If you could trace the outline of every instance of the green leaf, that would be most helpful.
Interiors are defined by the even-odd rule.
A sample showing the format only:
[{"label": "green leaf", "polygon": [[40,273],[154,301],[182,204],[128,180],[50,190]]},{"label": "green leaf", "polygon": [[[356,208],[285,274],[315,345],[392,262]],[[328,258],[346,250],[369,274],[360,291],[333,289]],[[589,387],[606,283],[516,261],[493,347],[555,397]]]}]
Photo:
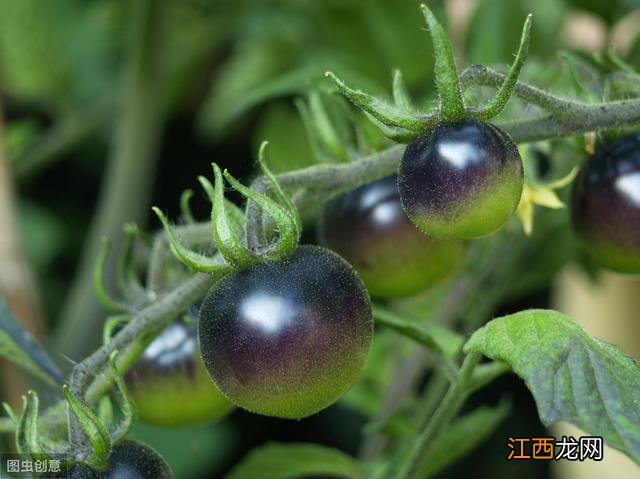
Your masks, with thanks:
[{"label": "green leaf", "polygon": [[527,57],[530,40],[531,13],[526,18],[523,28],[519,46],[516,55],[516,57],[504,81],[489,104],[477,113],[474,116],[485,121],[495,117],[503,110],[512,94],[517,82],[518,77]]},{"label": "green leaf", "polygon": [[117,262],[116,275],[116,284],[119,293],[130,302],[134,302],[145,297],[145,291],[136,272],[135,257],[135,249],[137,241],[141,235],[141,231],[135,223],[126,223],[123,227],[125,238],[124,245]]},{"label": "green leaf", "polygon": [[493,320],[475,332],[465,345],[465,352],[480,352],[493,359],[498,359],[509,363],[516,374],[522,377],[535,398],[540,418],[546,426],[558,420],[572,423],[590,434],[602,436],[609,445],[624,452],[640,464],[640,382],[640,366],[619,348],[592,337],[565,315],[552,310],[530,310]]},{"label": "green leaf", "polygon": [[0,296],[0,355],[13,362],[33,374],[39,378],[52,384],[60,384],[64,381],[64,377],[46,351],[28,331],[24,329],[21,323],[15,319],[8,309],[4,299]]},{"label": "green leaf", "polygon": [[510,412],[511,408],[509,402],[502,402],[494,407],[481,407],[457,419],[442,436],[427,455],[424,463],[417,476],[424,479],[432,476],[443,470],[452,463],[466,455],[485,442]]},{"label": "green leaf", "polygon": [[181,194],[180,199],[180,206],[181,214],[183,221],[187,224],[194,224],[195,220],[191,209],[190,202],[194,194],[193,190],[189,189],[185,189]]},{"label": "green leaf", "polygon": [[413,106],[413,102],[405,84],[403,75],[401,69],[395,69],[393,73],[392,91],[395,104],[406,111],[414,111],[415,107]]},{"label": "green leaf", "polygon": [[312,476],[356,478],[364,477],[362,468],[356,460],[348,455],[338,450],[314,444],[301,443],[293,444],[269,443],[252,451],[227,475],[225,479],[253,479],[257,477],[264,479],[289,479]]}]

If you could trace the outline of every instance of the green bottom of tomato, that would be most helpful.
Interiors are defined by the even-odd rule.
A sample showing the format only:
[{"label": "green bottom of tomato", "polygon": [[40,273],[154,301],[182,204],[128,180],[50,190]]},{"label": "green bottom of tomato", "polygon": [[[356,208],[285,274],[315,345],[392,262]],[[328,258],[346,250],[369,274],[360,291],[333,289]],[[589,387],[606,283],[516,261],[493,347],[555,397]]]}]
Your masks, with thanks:
[{"label": "green bottom of tomato", "polygon": [[624,246],[618,246],[607,244],[607,241],[598,242],[593,241],[581,241],[580,245],[582,249],[594,262],[603,267],[619,273],[630,274],[640,274],[640,249],[625,248]]},{"label": "green bottom of tomato", "polygon": [[[387,244],[375,251],[371,251],[371,255],[379,260],[373,263],[352,263],[372,296],[383,298],[396,298],[410,296],[425,290],[441,281],[451,273],[459,262],[465,246],[462,242],[433,240],[421,234],[411,239],[406,239],[400,248]],[[413,246],[411,240],[416,240]]]},{"label": "green bottom of tomato", "polygon": [[489,180],[482,187],[470,192],[468,196],[473,196],[473,201],[454,203],[448,208],[435,213],[407,210],[409,218],[420,230],[435,238],[448,239],[464,238],[469,239],[480,238],[493,234],[503,226],[513,214],[522,194],[522,181],[515,172],[512,178],[498,178]]},{"label": "green bottom of tomato", "polygon": [[162,382],[155,378],[143,379],[136,380],[135,387],[131,392],[136,404],[140,419],[151,424],[162,426],[179,426],[214,421],[226,416],[234,407],[224,396],[211,380],[202,363],[198,361],[189,376],[182,372],[164,376]]},{"label": "green bottom of tomato", "polygon": [[398,187],[403,206],[411,221],[429,237],[445,239],[471,239],[483,237],[494,233],[506,223],[518,206],[524,184],[523,165],[517,146],[507,134],[496,126],[473,119],[466,119],[456,122],[443,122],[409,144],[404,152],[398,175]]}]

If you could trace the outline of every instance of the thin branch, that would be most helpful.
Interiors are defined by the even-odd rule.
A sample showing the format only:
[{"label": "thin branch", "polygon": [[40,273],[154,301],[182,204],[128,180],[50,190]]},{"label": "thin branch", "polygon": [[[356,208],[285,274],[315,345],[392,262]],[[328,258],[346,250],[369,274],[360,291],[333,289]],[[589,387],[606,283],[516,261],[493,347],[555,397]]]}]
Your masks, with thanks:
[{"label": "thin branch", "polygon": [[[553,112],[561,116],[575,107],[582,105],[581,103],[573,100],[564,98],[548,93],[541,89],[518,80],[513,92],[516,96],[528,102],[538,106],[548,111]],[[461,73],[461,83],[463,90],[468,89],[472,84],[488,86],[499,88],[504,84],[507,76],[483,65],[471,65]]]},{"label": "thin branch", "polygon": [[480,355],[476,353],[472,353],[466,356],[459,372],[457,381],[450,386],[445,396],[437,409],[424,429],[420,434],[414,444],[405,463],[396,477],[399,479],[409,479],[415,477],[427,454],[431,449],[447,423],[455,416],[466,399],[468,395],[467,386],[474,369],[480,359]]},{"label": "thin branch", "polygon": [[[219,278],[211,275],[197,273],[189,280],[134,315],[128,324],[113,337],[111,341],[101,347],[81,362],[77,364],[72,373],[70,386],[73,393],[84,398],[90,404],[103,393],[108,390],[113,383],[113,376],[106,371],[109,356],[115,351],[119,351],[117,367],[121,371],[126,371],[126,367],[123,363],[126,359],[129,363],[137,358],[128,357],[127,353],[137,340],[148,334],[159,331],[168,323],[190,307],[195,301],[206,293]],[[93,380],[88,382],[92,376]]]}]

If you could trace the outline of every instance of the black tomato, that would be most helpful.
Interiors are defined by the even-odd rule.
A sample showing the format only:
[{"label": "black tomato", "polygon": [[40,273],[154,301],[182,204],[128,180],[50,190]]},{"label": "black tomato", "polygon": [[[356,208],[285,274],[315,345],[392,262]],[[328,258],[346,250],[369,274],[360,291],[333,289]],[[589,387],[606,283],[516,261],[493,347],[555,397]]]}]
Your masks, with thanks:
[{"label": "black tomato", "polygon": [[586,252],[600,265],[619,272],[628,273],[640,273],[640,133],[621,138],[598,149],[594,154],[587,158],[576,179],[572,190],[571,205],[571,220],[579,242]]},{"label": "black tomato", "polygon": [[343,256],[358,272],[371,295],[384,298],[394,298],[411,295],[423,290],[443,279],[457,264],[463,249],[462,242],[437,240],[425,236],[408,218],[403,210],[398,192],[396,175],[392,175],[349,192],[328,203],[321,214],[318,226],[319,242]]},{"label": "black tomato", "polygon": [[402,158],[398,178],[399,191],[403,206],[412,222],[424,233],[434,238],[459,239],[471,239],[489,235],[503,226],[518,206],[522,192],[524,179],[522,161],[516,145],[506,133],[496,126],[473,119],[467,119],[456,122],[441,123],[408,145]]},{"label": "black tomato", "polygon": [[179,321],[171,324],[151,342],[132,369],[127,372],[125,378],[135,401],[140,418],[149,423],[164,426],[183,425],[215,420],[227,414],[233,407],[211,380],[204,367],[199,349],[196,326]]},{"label": "black tomato", "polygon": [[106,470],[95,470],[85,465],[76,465],[64,477],[71,479],[169,479],[173,477],[171,470],[162,457],[150,447],[140,442],[132,440],[126,440],[114,447],[108,460],[109,464]]},{"label": "black tomato", "polygon": [[301,246],[287,259],[263,262],[246,270],[232,273],[216,284],[206,296],[200,312],[199,339],[205,366],[220,389],[232,402],[252,412],[284,418],[302,418],[329,406],[355,382],[366,358],[371,341],[373,324],[370,299],[360,279],[350,265],[336,253],[318,246]]}]

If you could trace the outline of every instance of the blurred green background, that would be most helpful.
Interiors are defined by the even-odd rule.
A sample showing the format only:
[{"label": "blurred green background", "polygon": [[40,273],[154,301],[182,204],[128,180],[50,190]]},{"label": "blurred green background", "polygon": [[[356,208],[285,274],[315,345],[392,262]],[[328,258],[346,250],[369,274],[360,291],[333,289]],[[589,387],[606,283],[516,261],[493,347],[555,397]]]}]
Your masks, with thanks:
[{"label": "blurred green background", "polygon": [[[210,175],[213,160],[245,181],[253,175],[257,146],[265,139],[270,141],[269,158],[273,169],[281,172],[314,162],[303,125],[292,101],[313,86],[323,84],[325,70],[333,70],[354,85],[388,95],[392,69],[399,66],[412,93],[425,105],[433,101],[432,48],[415,0],[139,0],[0,0],[0,113],[5,156],[17,195],[21,236],[27,261],[35,273],[43,313],[41,327],[57,360],[65,367],[96,347],[104,314],[94,299],[87,268],[93,261],[99,236],[106,233],[117,241],[124,221],[135,221],[151,231],[160,227],[148,210],[153,204],[177,218],[179,194],[188,187],[197,191],[193,206],[199,218],[206,219],[209,207],[195,180],[198,174]],[[512,60],[525,14],[534,13],[531,58],[524,75],[534,80],[563,76],[558,50],[599,50],[611,41],[630,64],[640,64],[639,0],[456,0],[428,2],[449,27],[459,64],[483,63],[504,66]],[[252,447],[269,440],[318,442],[355,453],[368,412],[353,398],[301,422],[282,421],[237,412],[220,424],[173,430],[139,425],[134,434],[158,448],[169,461],[178,478],[219,477]],[[531,398],[517,378],[505,377],[471,403],[496,402],[504,388],[512,391],[513,413],[490,442],[463,462],[442,473],[442,477],[462,477],[471,465],[477,477],[541,478],[549,474],[544,463],[507,464],[502,458],[506,436],[544,435]],[[548,285],[502,309],[548,305]],[[392,373],[382,367],[379,380],[377,395]],[[6,379],[3,383],[5,398],[16,397]]]}]

